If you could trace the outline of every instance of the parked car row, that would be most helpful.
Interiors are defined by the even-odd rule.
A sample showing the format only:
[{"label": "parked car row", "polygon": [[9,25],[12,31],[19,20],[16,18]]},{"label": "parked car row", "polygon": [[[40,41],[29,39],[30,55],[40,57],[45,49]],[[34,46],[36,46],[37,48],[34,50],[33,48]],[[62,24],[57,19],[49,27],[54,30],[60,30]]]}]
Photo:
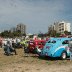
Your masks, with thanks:
[{"label": "parked car row", "polygon": [[[56,58],[54,57],[58,57],[62,59],[65,59],[70,56],[70,51],[69,42],[71,39],[72,38],[62,37],[64,38],[60,37],[62,38],[50,38],[47,40],[36,40],[38,39],[34,40],[22,40],[24,41],[18,40],[18,42],[16,38],[15,44],[16,42],[16,47],[19,48],[19,47],[23,47],[25,52],[27,53],[31,52],[32,53],[36,53],[40,56],[43,57],[41,56],[45,57],[46,56]],[[3,39],[3,44],[6,44],[7,39],[5,39],[4,41]],[[12,38],[12,40],[13,40],[13,39]],[[15,40],[15,39],[14,38],[14,40]],[[10,39],[10,41],[11,41],[11,40]]]},{"label": "parked car row", "polygon": [[45,57],[46,56],[56,58],[54,57],[58,57],[62,59],[65,59],[70,56],[70,49],[68,45],[69,45],[69,41],[72,39],[70,38],[63,37],[65,38],[60,37],[62,38],[50,38],[48,41],[44,40],[34,40],[28,41],[28,45],[25,51],[34,53],[34,52],[39,54],[39,56],[41,56]]}]

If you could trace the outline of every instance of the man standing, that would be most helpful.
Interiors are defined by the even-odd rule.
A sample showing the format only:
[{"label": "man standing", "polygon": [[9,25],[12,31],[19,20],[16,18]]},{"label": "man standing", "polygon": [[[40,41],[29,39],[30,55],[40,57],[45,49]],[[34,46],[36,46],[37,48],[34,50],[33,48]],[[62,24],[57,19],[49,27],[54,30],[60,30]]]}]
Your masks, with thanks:
[{"label": "man standing", "polygon": [[72,38],[69,42],[70,54],[70,60],[72,60]]}]

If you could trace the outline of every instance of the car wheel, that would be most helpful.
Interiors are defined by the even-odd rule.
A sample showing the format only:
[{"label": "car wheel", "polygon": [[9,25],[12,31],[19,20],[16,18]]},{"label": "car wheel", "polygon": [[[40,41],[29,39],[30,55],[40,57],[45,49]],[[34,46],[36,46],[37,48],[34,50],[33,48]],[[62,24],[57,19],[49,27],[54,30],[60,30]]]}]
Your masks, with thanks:
[{"label": "car wheel", "polygon": [[33,53],[36,54],[37,52],[37,48],[34,48]]},{"label": "car wheel", "polygon": [[67,58],[67,54],[66,51],[63,51],[61,55],[61,59],[64,60]]},{"label": "car wheel", "polygon": [[29,53],[29,48],[24,48],[24,52],[27,53]]}]

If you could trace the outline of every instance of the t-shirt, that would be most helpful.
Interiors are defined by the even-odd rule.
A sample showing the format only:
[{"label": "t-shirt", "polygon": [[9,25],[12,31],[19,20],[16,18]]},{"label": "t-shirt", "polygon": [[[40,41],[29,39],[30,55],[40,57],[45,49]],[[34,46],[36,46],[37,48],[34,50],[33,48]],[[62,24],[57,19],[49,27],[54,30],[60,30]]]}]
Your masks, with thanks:
[{"label": "t-shirt", "polygon": [[72,51],[72,41],[69,41],[69,45],[68,45],[70,49],[71,53]]}]

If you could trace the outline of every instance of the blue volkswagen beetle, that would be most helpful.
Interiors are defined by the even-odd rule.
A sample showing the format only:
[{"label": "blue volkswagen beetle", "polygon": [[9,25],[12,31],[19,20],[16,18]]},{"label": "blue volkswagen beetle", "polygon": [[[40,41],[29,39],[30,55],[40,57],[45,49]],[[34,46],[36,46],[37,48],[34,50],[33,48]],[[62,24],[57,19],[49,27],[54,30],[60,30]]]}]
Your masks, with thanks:
[{"label": "blue volkswagen beetle", "polygon": [[44,56],[55,57],[60,57],[62,59],[66,59],[69,55],[70,57],[70,55],[68,44],[70,39],[71,41],[71,38],[49,38],[51,39],[47,41],[44,47],[41,51],[40,56]]}]

